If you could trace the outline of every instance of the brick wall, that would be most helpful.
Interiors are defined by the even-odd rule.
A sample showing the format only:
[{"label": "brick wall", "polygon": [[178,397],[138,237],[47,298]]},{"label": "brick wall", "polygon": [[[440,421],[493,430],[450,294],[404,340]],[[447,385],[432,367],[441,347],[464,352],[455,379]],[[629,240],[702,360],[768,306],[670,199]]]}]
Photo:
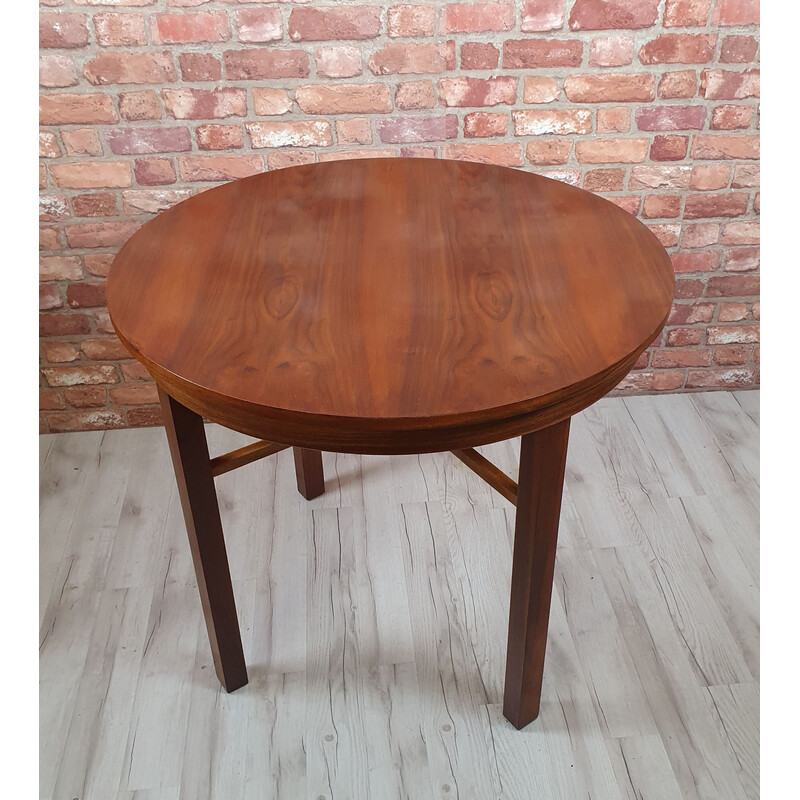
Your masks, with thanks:
[{"label": "brick wall", "polygon": [[302,163],[366,156],[433,157],[486,161],[538,172],[604,195],[648,224],[671,253],[676,273],[676,302],[666,330],[617,391],[640,392],[755,386],[758,380],[759,154],[758,0],[541,0],[485,3],[275,2],[184,0],[41,0],[40,122],[42,430],[56,431],[155,424],[159,419],[154,385],[114,336],[104,304],[104,280],[115,252],[154,213],[219,182]]}]

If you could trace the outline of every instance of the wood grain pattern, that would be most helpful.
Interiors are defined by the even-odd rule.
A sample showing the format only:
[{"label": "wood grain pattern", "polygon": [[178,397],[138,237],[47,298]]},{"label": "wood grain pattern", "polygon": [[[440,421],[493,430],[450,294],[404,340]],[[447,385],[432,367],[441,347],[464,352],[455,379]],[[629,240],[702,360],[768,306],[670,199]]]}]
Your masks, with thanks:
[{"label": "wood grain pattern", "polygon": [[108,307],[119,337],[172,397],[201,415],[251,436],[313,449],[370,453],[433,452],[501,440],[558,422],[599,399],[622,378],[663,325],[673,297],[673,269],[664,248],[643,224],[610,202],[566,184],[521,171],[482,164],[424,159],[369,159],[309,165],[264,173],[208,190],[155,217],[130,239],[116,258],[107,283]]}]

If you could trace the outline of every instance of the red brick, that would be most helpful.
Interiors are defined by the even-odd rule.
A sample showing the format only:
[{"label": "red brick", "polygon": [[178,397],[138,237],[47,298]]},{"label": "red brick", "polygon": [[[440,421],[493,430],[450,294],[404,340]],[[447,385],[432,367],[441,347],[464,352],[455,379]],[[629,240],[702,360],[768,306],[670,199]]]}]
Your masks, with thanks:
[{"label": "red brick", "polygon": [[631,373],[622,380],[615,388],[620,390],[661,391],[671,391],[683,387],[684,376],[683,371],[666,370],[657,372],[645,372]]},{"label": "red brick", "polygon": [[602,133],[627,132],[630,130],[630,109],[627,107],[613,107],[611,108],[602,108],[597,110],[596,133]]},{"label": "red brick", "polygon": [[462,143],[460,144],[445,144],[442,149],[442,157],[446,159],[461,160],[505,166],[523,166],[522,144],[518,143]]},{"label": "red brick", "polygon": [[662,105],[661,106],[641,107],[636,110],[635,117],[638,130],[649,131],[682,130],[702,130],[707,114],[705,106],[688,106]]},{"label": "red brick", "polygon": [[40,317],[39,334],[44,337],[68,336],[86,334],[89,332],[89,326],[86,314],[42,313]]},{"label": "red brick", "polygon": [[88,30],[86,26],[86,18],[83,14],[65,13],[57,13],[39,12],[39,48],[79,48],[88,45]]},{"label": "red brick", "polygon": [[125,358],[129,358],[130,354],[122,343],[116,338],[107,338],[86,340],[81,343],[81,349],[85,356],[92,360],[113,360]]},{"label": "red brick", "polygon": [[105,134],[106,141],[113,153],[120,155],[160,153],[169,152],[182,152],[192,150],[191,138],[188,128],[184,127],[164,128],[149,128],[138,127],[134,128],[122,128],[109,131]]},{"label": "red brick", "polygon": [[706,296],[711,297],[737,297],[758,295],[760,280],[758,275],[726,275],[712,277],[709,281],[706,290]]},{"label": "red brick", "polygon": [[715,305],[712,303],[699,303],[695,304],[674,304],[667,324],[672,325],[679,324],[706,323],[712,320]]},{"label": "red brick", "polygon": [[722,302],[719,307],[718,322],[732,322],[745,320],[749,313],[747,304],[737,302],[733,303],[729,303]]},{"label": "red brick", "polygon": [[708,337],[708,343],[712,345],[737,344],[746,344],[759,342],[760,338],[758,325],[746,325],[744,326],[711,326],[707,329]]},{"label": "red brick", "polygon": [[369,119],[364,117],[341,120],[337,120],[335,124],[338,144],[370,144],[372,141],[372,134]]},{"label": "red brick", "polygon": [[448,57],[447,46],[442,43],[390,43],[372,55],[368,62],[369,69],[376,75],[399,74],[415,74],[438,73],[448,69]]},{"label": "red brick", "polygon": [[718,268],[720,263],[720,251],[698,251],[700,252],[682,253],[675,253],[671,254],[671,259],[676,273],[684,273],[705,272],[714,270]]},{"label": "red brick", "polygon": [[197,127],[196,132],[199,149],[204,150],[217,150],[238,149],[243,146],[243,128],[239,125],[201,125]]},{"label": "red brick", "polygon": [[98,44],[102,46],[134,46],[147,44],[147,40],[143,14],[97,13],[92,19]]},{"label": "red brick", "polygon": [[267,42],[279,40],[283,37],[282,21],[280,9],[276,8],[259,8],[255,9],[244,9],[236,11],[236,24],[239,42]]},{"label": "red brick", "polygon": [[50,171],[56,185],[62,188],[109,188],[130,186],[132,181],[130,164],[122,161],[112,162],[103,162],[76,162],[51,165]]},{"label": "red brick", "polygon": [[474,112],[464,116],[464,134],[466,138],[484,138],[496,136],[505,136],[507,131],[508,123],[508,115],[504,113]]},{"label": "red brick", "polygon": [[434,158],[438,157],[437,151],[435,147],[426,147],[401,147],[400,150],[401,157],[406,158]]},{"label": "red brick", "polygon": [[190,12],[183,11],[178,13],[159,13],[151,17],[151,33],[154,44],[198,43],[205,42],[220,42],[229,40],[231,36],[227,15],[224,11]]},{"label": "red brick", "polygon": [[731,368],[723,370],[688,370],[686,384],[686,388],[699,388],[722,387],[733,388],[751,386],[757,382],[756,371],[751,368]]},{"label": "red brick", "polygon": [[46,125],[69,124],[105,124],[117,122],[118,118],[110,96],[103,94],[53,94],[39,96],[39,110],[40,124]]},{"label": "red brick", "polygon": [[740,345],[714,347],[713,358],[714,363],[723,366],[731,366],[745,364],[752,358],[753,352],[753,347]]},{"label": "red brick", "polygon": [[109,394],[112,402],[124,405],[135,405],[152,404],[158,402],[158,393],[156,384],[146,384],[116,388],[109,390]]},{"label": "red brick", "polygon": [[340,46],[320,47],[315,54],[315,59],[317,75],[322,77],[339,78],[353,77],[362,73],[362,63],[360,50],[352,45]]},{"label": "red brick", "polygon": [[469,42],[462,45],[461,50],[461,69],[497,69],[499,62],[500,51],[492,43]]},{"label": "red brick", "polygon": [[494,106],[500,104],[515,104],[518,78],[508,76],[500,76],[488,78],[459,77],[440,79],[438,85],[440,102],[444,105],[450,107],[465,107]]},{"label": "red brick", "polygon": [[672,224],[648,224],[647,227],[658,239],[664,247],[671,247],[677,245],[679,239],[680,229],[680,225]]},{"label": "red brick", "polygon": [[755,320],[760,320],[760,301],[756,301],[752,307],[752,313]]},{"label": "red brick", "polygon": [[53,412],[48,414],[47,421],[51,432],[58,432],[88,430],[98,430],[120,428],[124,427],[124,421],[120,411],[102,409],[90,410],[92,411],[74,412]]},{"label": "red brick", "polygon": [[503,69],[522,69],[562,67],[579,67],[582,61],[583,43],[578,40],[550,40],[534,38],[536,39],[506,40],[503,44]]},{"label": "red brick", "polygon": [[587,109],[567,109],[563,110],[539,109],[527,109],[512,112],[515,136],[524,136],[554,134],[558,135],[583,134],[590,132],[591,128],[591,111]]},{"label": "red brick", "polygon": [[739,272],[751,271],[759,268],[760,264],[760,251],[758,247],[735,247],[731,248],[727,248],[725,254],[725,264],[724,268],[726,271]]},{"label": "red brick", "polygon": [[573,30],[601,30],[646,28],[655,24],[657,20],[659,0],[576,0],[569,17],[569,27]]},{"label": "red brick", "polygon": [[192,196],[193,192],[189,189],[177,189],[170,190],[160,189],[150,190],[131,190],[122,192],[123,202],[123,210],[125,214],[130,215],[145,213],[156,213],[165,210],[182,201]]},{"label": "red brick", "polygon": [[47,131],[39,131],[39,158],[55,158],[61,155],[61,151],[54,133]]},{"label": "red brick", "polygon": [[340,150],[332,152],[322,152],[318,154],[317,158],[320,163],[325,162],[343,160],[349,160],[369,158],[392,158],[397,156],[397,152],[391,149],[376,150],[353,149],[355,150]]},{"label": "red brick", "polygon": [[752,63],[755,59],[758,48],[758,42],[753,36],[731,35],[725,37],[723,40],[719,59],[721,63]]},{"label": "red brick", "polygon": [[681,160],[686,157],[688,148],[688,136],[670,135],[656,135],[653,140],[650,150],[650,158],[654,161],[672,161]]},{"label": "red brick", "polygon": [[447,4],[441,12],[440,23],[440,33],[467,33],[501,31],[507,31],[513,29],[515,22],[515,4],[511,2],[478,2],[476,3],[459,3]]},{"label": "red brick", "polygon": [[431,6],[400,5],[390,7],[387,12],[388,28],[388,35],[393,38],[402,37],[425,37],[434,35],[435,8]]},{"label": "red brick", "polygon": [[664,73],[659,80],[658,89],[658,94],[659,98],[668,99],[681,99],[694,97],[697,92],[697,74],[695,70],[682,70]]},{"label": "red brick", "polygon": [[639,214],[640,198],[636,196],[614,197],[613,196],[608,198],[608,200],[634,216]]},{"label": "red brick", "polygon": [[40,257],[39,279],[45,281],[56,280],[77,280],[81,279],[83,274],[79,257],[74,256],[51,256],[49,257]]},{"label": "red brick", "polygon": [[218,59],[214,55],[207,53],[182,53],[178,56],[182,77],[184,81],[219,81],[221,77],[221,65]]},{"label": "red brick", "polygon": [[[172,117],[178,119],[221,119],[232,116],[245,116],[247,112],[246,103],[246,93],[244,89],[227,87],[208,90],[184,88],[180,89],[163,88],[162,93],[167,113]],[[173,130],[184,130],[179,128]]]},{"label": "red brick", "polygon": [[269,121],[246,123],[246,127],[251,139],[252,146],[256,148],[292,146],[291,147],[327,146],[333,143],[329,123],[325,121],[304,121],[274,122]]},{"label": "red brick", "polygon": [[402,83],[397,86],[395,98],[395,104],[398,109],[407,110],[429,109],[434,107],[436,103],[436,96],[434,87],[432,81],[409,81],[411,82]]},{"label": "red brick", "polygon": [[707,99],[727,100],[742,99],[760,96],[760,70],[746,70],[739,72],[716,69],[704,69],[701,73],[701,80],[700,93]]},{"label": "red brick", "polygon": [[49,283],[39,285],[39,310],[46,310],[61,307],[63,303],[60,290],[56,284]]},{"label": "red brick", "polygon": [[59,249],[61,242],[60,235],[58,229],[50,227],[40,226],[39,233],[39,250],[52,250]]},{"label": "red brick", "polygon": [[704,284],[701,280],[685,279],[675,280],[674,294],[675,298],[682,299],[692,299],[701,297],[704,289]]},{"label": "red brick", "polygon": [[578,141],[575,146],[576,156],[579,163],[637,163],[645,160],[649,143],[647,139],[622,139],[614,139],[583,141]]},{"label": "red brick", "polygon": [[585,75],[569,75],[564,82],[564,88],[567,98],[573,102],[651,102],[654,98],[655,88],[655,80],[653,75],[645,74],[634,74],[630,75],[615,73],[613,74]]},{"label": "red brick", "polygon": [[105,283],[72,283],[68,285],[66,295],[68,304],[73,308],[84,307],[96,307],[105,305]]},{"label": "red brick", "polygon": [[65,342],[50,342],[44,341],[42,345],[45,358],[50,363],[68,363],[77,360],[81,354],[73,344]]},{"label": "red brick", "polygon": [[129,426],[138,427],[160,426],[164,425],[159,406],[144,406],[130,409],[127,413],[127,419]]},{"label": "red brick", "polygon": [[710,62],[713,58],[716,41],[716,35],[710,34],[663,34],[642,46],[639,52],[639,60],[644,64],[678,63],[683,64],[702,64]]},{"label": "red brick", "polygon": [[92,275],[99,277],[107,277],[114,257],[113,254],[86,254],[83,258],[87,271]]},{"label": "red brick", "polygon": [[744,193],[727,192],[722,194],[689,195],[686,199],[684,214],[684,219],[693,219],[709,217],[728,217],[739,216],[747,212],[748,195]]},{"label": "red brick", "polygon": [[39,60],[39,85],[48,88],[60,88],[72,86],[79,83],[72,58],[66,55],[58,54],[42,54]]},{"label": "red brick", "polygon": [[727,187],[730,177],[730,166],[719,164],[713,164],[711,165],[697,165],[692,168],[690,188],[697,190],[718,190]]},{"label": "red brick", "polygon": [[458,133],[458,117],[451,114],[445,116],[429,117],[397,117],[390,119],[381,119],[377,124],[377,130],[380,140],[385,143],[413,143],[445,140],[455,138]]},{"label": "red brick", "polygon": [[525,76],[523,86],[523,99],[524,103],[541,104],[548,103],[558,99],[560,94],[560,90],[556,79],[530,76]]},{"label": "red brick", "polygon": [[[584,175],[583,188],[589,191],[596,192],[614,192],[623,190],[625,173],[625,169],[596,169],[588,170]],[[531,142],[528,144],[535,144],[535,142]]]},{"label": "red brick", "polygon": [[231,80],[263,80],[287,78],[306,78],[309,74],[309,58],[306,52],[298,50],[277,50],[260,49],[256,50],[231,50],[223,52],[223,57],[227,78]]},{"label": "red brick", "polygon": [[737,221],[728,223],[724,227],[721,242],[727,245],[754,245],[759,244],[760,238],[760,226],[758,221]]},{"label": "red brick", "polygon": [[71,406],[80,408],[93,407],[97,407],[105,405],[107,401],[106,389],[102,386],[78,386],[65,389],[63,393],[67,403]]},{"label": "red brick", "polygon": [[73,211],[77,217],[97,217],[116,216],[118,213],[115,196],[112,193],[104,192],[102,193],[92,193],[77,195],[72,198]]},{"label": "red brick", "polygon": [[255,113],[262,116],[276,116],[284,114],[292,110],[292,101],[285,89],[265,88],[260,87],[252,89]]},{"label": "red brick", "polygon": [[696,223],[698,224],[685,225],[683,230],[682,247],[687,248],[703,248],[717,243],[719,239],[720,231],[718,223]]},{"label": "red brick", "polygon": [[129,221],[112,222],[84,223],[71,225],[66,228],[66,236],[70,247],[77,248],[108,247],[122,246],[139,227],[139,222]]},{"label": "red brick", "polygon": [[713,109],[710,127],[713,130],[727,130],[744,129],[749,127],[751,123],[754,111],[753,106],[746,106],[727,105],[723,106],[718,106]]},{"label": "red brick", "polygon": [[81,385],[92,385],[117,383],[119,379],[115,367],[111,365],[84,365],[80,366],[47,367],[42,370],[49,387],[63,387]]},{"label": "red brick", "polygon": [[643,216],[646,218],[675,218],[679,216],[680,212],[681,199],[680,196],[666,195],[650,195],[644,198],[643,209]]},{"label": "red brick", "polygon": [[188,181],[221,181],[232,180],[260,173],[264,167],[261,157],[257,155],[216,155],[214,156],[179,156],[180,171],[182,179]]},{"label": "red brick", "polygon": [[[697,367],[710,365],[711,361],[711,352],[708,350],[696,349],[670,349],[666,350],[657,350],[652,353],[652,366],[657,369],[662,368]],[[111,390],[112,394],[116,390]]]},{"label": "red brick", "polygon": [[567,164],[573,143],[568,138],[560,138],[558,139],[541,139],[529,141],[526,148],[526,156],[528,161],[532,164],[538,166],[556,165]]},{"label": "red brick", "polygon": [[61,138],[68,155],[75,156],[89,155],[90,156],[98,156],[103,154],[102,146],[97,131],[91,128],[83,129],[65,130],[61,132]]},{"label": "red brick", "polygon": [[175,183],[176,179],[176,175],[174,167],[171,161],[167,159],[136,159],[134,163],[134,172],[137,183],[141,185],[161,185]]},{"label": "red brick", "polygon": [[65,408],[65,404],[63,399],[57,391],[49,390],[41,390],[39,393],[39,410],[56,410]]},{"label": "red brick", "polygon": [[158,84],[174,81],[176,77],[171,54],[167,52],[160,53],[134,52],[106,52],[87,62],[84,67],[83,71],[90,84],[98,85],[119,84]]},{"label": "red brick", "polygon": [[632,57],[633,39],[626,37],[604,37],[593,39],[590,46],[589,66],[624,66],[632,63]]},{"label": "red brick", "polygon": [[705,27],[708,21],[712,0],[667,0],[665,8],[663,26],[668,27]]},{"label": "red brick", "polygon": [[141,363],[134,361],[121,364],[123,379],[127,382],[141,380],[148,381],[152,379],[146,368]]},{"label": "red brick", "polygon": [[[295,99],[300,108],[305,112],[311,114],[378,113],[387,113],[393,110],[389,85],[376,84],[344,84],[301,86],[296,89]],[[322,144],[316,141],[312,144]]]},{"label": "red brick", "polygon": [[288,167],[316,162],[316,156],[314,152],[300,150],[290,151],[275,151],[267,154],[267,165],[269,170],[278,169],[282,169]]},{"label": "red brick", "polygon": [[310,8],[294,8],[289,16],[289,36],[293,41],[348,40],[359,40],[375,38],[379,35],[381,26],[380,8],[371,6],[351,6],[345,7]]},{"label": "red brick", "polygon": [[156,92],[152,90],[139,91],[120,93],[119,98],[120,115],[125,119],[135,121],[159,119],[162,117],[162,108]]},{"label": "red brick", "polygon": [[701,329],[693,328],[684,329],[678,328],[667,332],[665,343],[666,347],[683,347],[701,344],[703,331]]},{"label": "red brick", "polygon": [[759,0],[718,0],[713,17],[713,23],[724,26],[759,25],[760,5]]},{"label": "red brick", "polygon": [[759,137],[755,135],[714,135],[698,134],[695,138],[692,152],[692,156],[697,159],[755,159],[760,156]]},{"label": "red brick", "polygon": [[564,0],[527,0],[523,4],[521,14],[521,30],[526,33],[559,30],[564,26]]}]

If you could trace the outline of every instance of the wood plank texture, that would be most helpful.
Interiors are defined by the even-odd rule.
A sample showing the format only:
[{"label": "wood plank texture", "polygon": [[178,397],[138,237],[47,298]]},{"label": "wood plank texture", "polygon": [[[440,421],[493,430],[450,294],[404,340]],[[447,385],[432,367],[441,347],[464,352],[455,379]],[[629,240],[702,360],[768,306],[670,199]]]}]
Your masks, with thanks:
[{"label": "wood plank texture", "polygon": [[[219,798],[463,798],[577,800],[755,800],[758,796],[758,394],[754,392],[606,399],[572,420],[539,718],[520,732],[501,716],[515,509],[449,453],[391,457],[323,453],[327,492],[308,503],[297,491],[293,455],[286,451],[215,479],[250,683],[229,696],[217,682],[166,441],[159,428],[42,436],[41,497],[42,604],[40,797],[55,800],[209,800]],[[483,447],[480,452],[512,476],[518,469],[519,440]],[[209,424],[205,428],[212,453],[248,445],[241,435]]]}]

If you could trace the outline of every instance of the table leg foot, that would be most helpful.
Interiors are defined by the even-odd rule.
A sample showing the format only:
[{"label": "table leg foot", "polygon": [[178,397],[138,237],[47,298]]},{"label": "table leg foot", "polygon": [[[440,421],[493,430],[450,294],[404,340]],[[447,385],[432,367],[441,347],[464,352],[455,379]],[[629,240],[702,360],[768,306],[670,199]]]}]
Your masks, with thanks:
[{"label": "table leg foot", "polygon": [[227,556],[205,432],[202,418],[159,389],[159,397],[181,501],[216,672],[223,687],[230,693],[246,684],[248,680]]},{"label": "table leg foot", "polygon": [[324,493],[324,475],[321,451],[294,447],[293,449],[298,491],[307,500],[313,499]]},{"label": "table leg foot", "polygon": [[559,519],[570,422],[568,418],[552,426],[522,436],[511,585],[508,646],[503,709],[504,716],[519,730],[538,717],[539,711]]}]

